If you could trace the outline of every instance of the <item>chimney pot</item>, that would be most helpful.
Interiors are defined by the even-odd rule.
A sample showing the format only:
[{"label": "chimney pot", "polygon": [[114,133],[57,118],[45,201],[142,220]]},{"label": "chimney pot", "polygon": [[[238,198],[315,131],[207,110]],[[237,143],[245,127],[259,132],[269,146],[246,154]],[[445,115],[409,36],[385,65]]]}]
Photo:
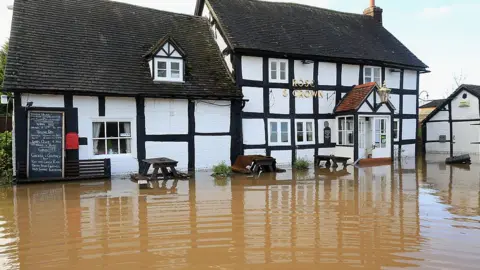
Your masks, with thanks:
[{"label": "chimney pot", "polygon": [[375,7],[375,0],[370,0],[370,7]]}]

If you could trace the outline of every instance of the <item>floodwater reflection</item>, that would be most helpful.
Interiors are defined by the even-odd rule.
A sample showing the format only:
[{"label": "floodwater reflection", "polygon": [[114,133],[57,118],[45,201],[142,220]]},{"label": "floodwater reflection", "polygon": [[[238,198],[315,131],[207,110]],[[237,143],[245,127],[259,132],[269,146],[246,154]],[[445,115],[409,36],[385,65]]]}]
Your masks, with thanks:
[{"label": "floodwater reflection", "polygon": [[56,184],[25,185],[0,190],[0,269],[288,269],[314,269],[323,266],[327,269],[349,269],[355,267],[371,269],[413,267],[455,269],[476,269],[480,261],[480,199],[479,192],[480,162],[464,168],[446,166],[436,157],[427,157],[427,160],[407,160],[394,166],[358,169],[349,168],[334,173],[324,169],[278,174],[267,174],[256,177],[237,176],[226,179],[213,179],[208,173],[198,172],[194,180],[163,183],[158,181],[150,190],[138,190],[135,183],[125,180]]}]

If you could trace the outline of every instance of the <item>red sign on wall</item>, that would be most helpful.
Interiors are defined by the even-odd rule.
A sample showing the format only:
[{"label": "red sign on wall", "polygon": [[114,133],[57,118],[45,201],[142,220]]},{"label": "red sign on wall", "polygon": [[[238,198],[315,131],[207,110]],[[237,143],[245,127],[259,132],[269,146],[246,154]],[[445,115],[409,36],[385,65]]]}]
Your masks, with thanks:
[{"label": "red sign on wall", "polygon": [[79,148],[79,138],[77,133],[73,132],[70,132],[66,134],[66,150],[78,150]]}]

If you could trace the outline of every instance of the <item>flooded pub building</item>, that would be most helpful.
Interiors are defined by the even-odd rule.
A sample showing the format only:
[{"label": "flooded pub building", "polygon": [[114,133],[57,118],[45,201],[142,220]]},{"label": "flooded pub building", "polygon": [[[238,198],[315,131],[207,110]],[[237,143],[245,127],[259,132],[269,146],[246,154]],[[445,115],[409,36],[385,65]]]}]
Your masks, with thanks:
[{"label": "flooded pub building", "polygon": [[64,178],[75,169],[72,164],[108,160],[111,175],[137,172],[143,159],[163,156],[177,160],[179,169],[205,169],[224,161],[230,164],[240,155],[260,154],[275,157],[278,164],[291,164],[300,157],[313,162],[314,155],[333,155],[351,158],[350,162],[368,158],[391,159],[395,156],[415,156],[416,148],[418,94],[420,73],[427,72],[427,66],[382,26],[382,10],[373,1],[363,14],[347,13],[289,3],[278,3],[253,0],[197,0],[194,16],[166,12],[117,2],[97,0],[75,1],[68,0],[38,1],[16,0],[14,4],[9,56],[5,76],[4,89],[14,93],[15,102],[14,137],[14,162],[18,178]]}]

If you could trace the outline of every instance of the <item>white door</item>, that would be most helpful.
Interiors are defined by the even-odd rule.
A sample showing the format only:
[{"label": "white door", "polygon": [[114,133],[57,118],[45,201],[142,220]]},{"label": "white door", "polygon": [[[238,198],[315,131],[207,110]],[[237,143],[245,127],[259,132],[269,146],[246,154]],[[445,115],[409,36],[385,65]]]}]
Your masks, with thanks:
[{"label": "white door", "polygon": [[372,154],[372,158],[387,158],[391,157],[391,153],[390,121],[390,117],[374,117],[372,125],[372,131],[374,142]]},{"label": "white door", "polygon": [[359,158],[366,158],[367,153],[367,146],[366,134],[367,136],[366,127],[367,127],[365,118],[363,117],[359,117],[359,123],[358,121],[359,127],[358,126],[359,132],[359,137],[358,142],[359,154]]}]

